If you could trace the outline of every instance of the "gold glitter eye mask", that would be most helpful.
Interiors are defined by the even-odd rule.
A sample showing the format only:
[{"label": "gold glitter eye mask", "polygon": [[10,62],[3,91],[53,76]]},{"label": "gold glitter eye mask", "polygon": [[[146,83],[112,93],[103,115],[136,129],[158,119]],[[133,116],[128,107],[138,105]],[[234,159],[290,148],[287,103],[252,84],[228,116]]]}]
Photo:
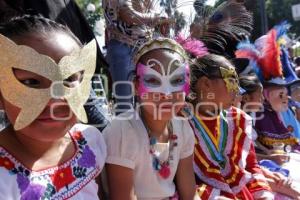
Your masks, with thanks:
[{"label": "gold glitter eye mask", "polygon": [[[89,43],[82,48],[74,51],[70,55],[63,57],[57,65],[54,60],[47,56],[40,54],[30,47],[22,45],[18,45],[6,37],[0,34],[0,90],[3,96],[6,100],[20,109],[20,112],[14,124],[14,129],[19,130],[24,128],[33,122],[42,112],[51,98],[64,98],[78,119],[83,122],[87,122],[87,117],[83,106],[89,97],[90,89],[90,81],[94,73],[96,64],[96,41],[94,40]],[[17,80],[12,69],[19,69],[28,71],[44,77],[52,82],[51,86],[49,88],[39,89],[31,88],[24,85]],[[83,71],[83,76],[81,82],[74,87],[66,87],[63,80],[67,79],[74,74]]]},{"label": "gold glitter eye mask", "polygon": [[225,81],[228,92],[234,92],[238,93],[239,89],[238,75],[237,74],[235,70],[236,69],[230,68],[231,69],[226,69],[222,67],[220,67],[220,71],[223,79]]}]

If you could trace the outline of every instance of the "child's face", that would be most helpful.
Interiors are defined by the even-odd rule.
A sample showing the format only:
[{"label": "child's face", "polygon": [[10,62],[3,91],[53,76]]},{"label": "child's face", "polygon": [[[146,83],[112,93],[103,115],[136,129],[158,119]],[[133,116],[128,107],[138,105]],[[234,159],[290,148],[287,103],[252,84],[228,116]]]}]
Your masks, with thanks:
[{"label": "child's face", "polygon": [[158,119],[168,119],[177,113],[184,104],[184,100],[187,89],[189,82],[189,76],[187,67],[188,67],[183,58],[177,53],[166,50],[156,50],[150,52],[143,56],[140,63],[143,65],[138,65],[138,75],[137,90],[139,94],[140,98],[140,102],[145,112],[149,113]]},{"label": "child's face", "polygon": [[226,109],[230,108],[234,101],[237,95],[237,92],[235,91],[229,91],[225,81],[222,79],[213,79],[209,80],[213,83],[210,84],[210,92],[214,94],[215,98],[210,101],[216,104],[214,105],[219,108],[217,109]]},{"label": "child's face", "polygon": [[[211,78],[204,76],[199,78],[196,85],[196,91],[199,103],[196,105],[198,107],[202,105],[211,107],[216,111],[230,108],[235,102],[238,92],[238,79],[233,77],[237,75],[235,74],[234,70],[231,72],[233,72],[232,77],[229,73],[227,77],[222,77],[216,78],[218,77]],[[218,113],[213,113],[216,114]]]},{"label": "child's face", "polygon": [[238,93],[234,99],[233,104],[232,102],[232,106],[239,108],[240,108],[242,99],[242,96],[239,94]]},{"label": "child's face", "polygon": [[264,91],[264,96],[266,99],[271,105],[275,112],[283,112],[287,110],[288,108],[288,92],[286,88],[282,86],[273,86],[266,88]]},{"label": "child's face", "polygon": [[297,101],[299,102],[300,100],[300,87],[299,83],[297,84],[295,84],[290,87],[291,92],[291,96],[292,100]]},{"label": "child's face", "polygon": [[[20,133],[23,133],[36,140],[51,141],[62,137],[70,127],[76,122],[76,118],[67,103],[65,99],[51,99],[42,112],[31,124],[20,130]],[[38,35],[29,35],[25,37],[12,38],[19,45],[25,45],[34,49],[41,54],[47,55],[57,62],[63,57],[70,54],[75,49],[79,47],[75,41],[67,35],[60,33],[50,33],[49,38],[45,38]],[[50,87],[52,82],[48,79],[32,72],[19,69],[14,69],[14,74],[17,80],[24,85],[30,88],[43,89]],[[1,96],[1,102],[4,108],[8,118],[13,125],[21,110],[21,109],[7,101]],[[71,87],[82,78],[82,74],[78,72],[68,79],[67,85]]]},{"label": "child's face", "polygon": [[262,87],[259,87],[256,91],[252,92],[253,93],[243,95],[243,100],[244,104],[243,108],[245,112],[257,112],[262,109],[264,97],[263,98],[262,89],[263,91]]}]

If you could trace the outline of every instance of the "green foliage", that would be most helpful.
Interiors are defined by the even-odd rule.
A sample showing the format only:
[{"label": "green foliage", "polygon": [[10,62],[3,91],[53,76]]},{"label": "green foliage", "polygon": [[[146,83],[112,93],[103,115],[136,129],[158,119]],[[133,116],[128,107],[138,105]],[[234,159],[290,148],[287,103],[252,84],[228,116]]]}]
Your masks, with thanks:
[{"label": "green foliage", "polygon": [[[103,16],[102,13],[101,0],[75,0],[77,4],[78,4],[86,18],[91,27],[95,28],[94,27],[96,22],[97,21]],[[87,7],[90,3],[94,5],[95,7],[95,11],[93,12],[88,11],[87,8]]]},{"label": "green foliage", "polygon": [[183,14],[177,11],[176,12],[177,0],[161,0],[160,3],[161,6],[165,8],[165,10],[166,14],[170,17],[174,17],[176,20],[175,29],[175,33],[177,33],[181,30],[183,29],[187,22],[186,21]]},{"label": "green foliage", "polygon": [[[206,0],[195,0],[193,5],[195,10],[197,14],[196,19],[197,19],[196,22],[199,18],[199,16],[203,16],[203,14],[206,16],[211,13],[211,12],[213,9],[213,7],[204,4]],[[221,1],[217,2],[219,4],[220,4],[224,1],[219,0]]]},{"label": "green foliage", "polygon": [[[266,12],[268,20],[268,25],[269,29],[285,20],[287,20],[292,26],[290,32],[300,36],[300,21],[294,21],[292,17],[292,11],[291,6],[300,3],[299,0],[265,0],[266,4]],[[254,39],[262,35],[261,26],[261,15],[259,1],[262,1],[260,0],[246,0],[245,4],[247,8],[253,12],[254,18],[254,22],[253,39]],[[226,1],[227,0],[218,0],[215,6],[217,6]]]},{"label": "green foliage", "polygon": [[300,47],[298,48],[296,48],[293,53],[295,57],[296,57],[300,56]]},{"label": "green foliage", "polygon": [[216,7],[222,4],[222,3],[228,1],[226,0],[217,0],[215,4],[215,8]]},{"label": "green foliage", "polygon": [[300,21],[294,21],[292,15],[292,5],[298,4],[300,3],[299,0],[267,0],[266,3],[267,14],[269,22],[269,26],[270,28],[275,25],[283,21],[283,20],[287,20],[292,25],[291,30],[292,33],[294,33],[299,36],[300,34]]},{"label": "green foliage", "polygon": [[82,10],[86,10],[87,5],[90,3],[94,4],[96,7],[96,12],[102,13],[101,4],[102,0],[75,0],[76,2]]},{"label": "green foliage", "polygon": [[161,0],[160,3],[161,6],[164,7],[167,14],[170,15],[172,14],[174,9],[175,9],[177,4],[177,0]]},{"label": "green foliage", "polygon": [[186,24],[187,23],[183,14],[184,13],[181,13],[177,11],[176,10],[174,14],[175,16],[176,21],[175,28],[175,32],[177,33],[181,31],[183,29]]}]

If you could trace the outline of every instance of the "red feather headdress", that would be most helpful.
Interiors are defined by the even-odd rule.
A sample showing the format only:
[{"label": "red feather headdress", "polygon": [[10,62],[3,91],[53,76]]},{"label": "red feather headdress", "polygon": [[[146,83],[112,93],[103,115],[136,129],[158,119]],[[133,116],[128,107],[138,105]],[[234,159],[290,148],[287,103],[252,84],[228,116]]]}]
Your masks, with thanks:
[{"label": "red feather headdress", "polygon": [[263,73],[264,78],[267,80],[278,77],[283,77],[282,66],[280,59],[280,55],[281,53],[279,44],[277,42],[277,32],[274,28],[268,32],[268,33],[264,39],[264,40],[265,41],[258,45],[264,45],[259,47],[257,47],[261,49],[261,55],[258,61],[258,65],[259,65]]},{"label": "red feather headdress", "polygon": [[249,41],[245,41],[238,44],[238,49],[235,53],[237,58],[247,58],[251,60],[256,62],[263,77],[264,81],[267,81],[274,78],[283,77],[282,66],[280,58],[281,53],[278,35],[278,32],[276,28],[270,30],[267,34],[261,37],[256,40],[255,44],[251,44]]}]

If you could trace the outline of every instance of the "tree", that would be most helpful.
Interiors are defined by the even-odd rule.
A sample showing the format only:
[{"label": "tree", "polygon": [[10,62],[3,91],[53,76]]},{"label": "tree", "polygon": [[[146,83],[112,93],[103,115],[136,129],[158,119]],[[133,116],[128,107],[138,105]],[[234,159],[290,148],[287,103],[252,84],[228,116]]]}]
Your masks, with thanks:
[{"label": "tree", "polygon": [[193,5],[195,10],[197,14],[197,15],[201,15],[202,13],[203,8],[204,10],[205,4],[204,6],[205,0],[195,0]]},{"label": "tree", "polygon": [[77,4],[78,4],[86,18],[90,25],[90,26],[94,28],[97,21],[99,21],[102,16],[103,16],[102,13],[101,0],[75,0]]},{"label": "tree", "polygon": [[[266,0],[266,10],[268,22],[268,28],[270,29],[275,25],[280,23],[285,20],[287,20],[292,26],[290,32],[291,34],[295,34],[299,36],[300,36],[300,21],[294,21],[292,17],[292,8],[291,10],[292,5],[299,3],[299,0]],[[254,20],[254,29],[252,34],[253,38],[254,39],[255,39],[262,35],[261,26],[261,15],[259,1],[261,0],[245,0],[245,6],[250,10],[253,12]],[[217,6],[227,0],[218,0],[215,6]]]},{"label": "tree", "polygon": [[266,2],[266,6],[269,24],[269,28],[283,21],[283,20],[287,20],[292,26],[290,32],[300,36],[300,21],[294,21],[292,17],[292,5],[298,4],[300,3],[299,0],[267,0]]},{"label": "tree", "polygon": [[166,13],[168,16],[169,17],[174,18],[176,19],[175,28],[175,34],[176,34],[182,30],[186,24],[187,23],[183,14],[183,13],[177,11],[177,0],[160,0],[160,6],[164,8]]},{"label": "tree", "polygon": [[[193,5],[195,10],[197,14],[196,18],[198,16],[202,16],[203,14],[203,12],[209,14],[209,13],[212,9],[212,7],[207,5],[205,5],[206,0],[195,0]],[[221,1],[220,2],[221,4]]]}]

